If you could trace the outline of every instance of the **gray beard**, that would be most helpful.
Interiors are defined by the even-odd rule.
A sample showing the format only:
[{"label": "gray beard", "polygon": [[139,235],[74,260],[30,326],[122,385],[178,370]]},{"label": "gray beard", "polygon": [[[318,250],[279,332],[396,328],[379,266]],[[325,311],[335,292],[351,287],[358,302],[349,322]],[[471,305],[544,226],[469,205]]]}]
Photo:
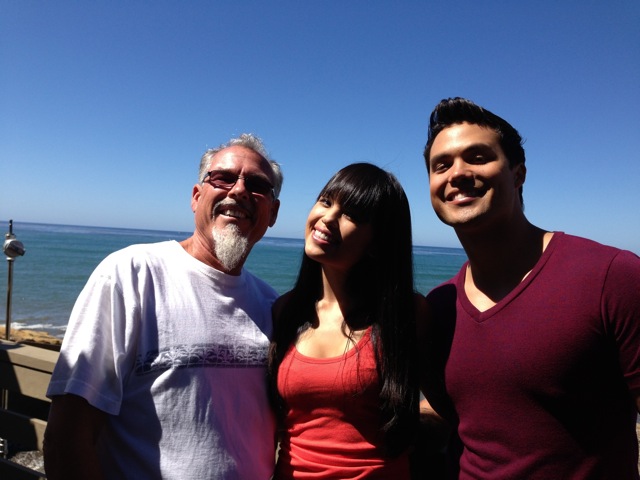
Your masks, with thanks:
[{"label": "gray beard", "polygon": [[218,260],[226,271],[230,271],[239,266],[248,251],[249,243],[248,239],[241,234],[239,228],[235,225],[229,225],[221,230],[214,228],[212,230],[212,235],[214,242],[214,253]]}]

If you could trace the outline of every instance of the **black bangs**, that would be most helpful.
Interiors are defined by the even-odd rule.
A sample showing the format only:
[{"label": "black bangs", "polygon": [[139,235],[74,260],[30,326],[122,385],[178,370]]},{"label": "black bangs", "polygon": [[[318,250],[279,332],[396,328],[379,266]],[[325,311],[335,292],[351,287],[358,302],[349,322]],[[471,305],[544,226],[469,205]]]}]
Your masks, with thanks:
[{"label": "black bangs", "polygon": [[318,198],[323,197],[339,203],[354,221],[366,223],[371,223],[378,207],[385,197],[389,196],[388,188],[389,180],[388,174],[379,168],[367,163],[356,163],[342,169],[325,185]]}]

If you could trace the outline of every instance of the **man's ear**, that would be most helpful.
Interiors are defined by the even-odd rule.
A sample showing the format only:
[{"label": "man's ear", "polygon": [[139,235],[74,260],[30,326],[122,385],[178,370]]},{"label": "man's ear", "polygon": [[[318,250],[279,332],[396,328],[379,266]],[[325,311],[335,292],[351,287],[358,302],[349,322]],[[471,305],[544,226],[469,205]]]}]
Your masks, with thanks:
[{"label": "man's ear", "polygon": [[526,166],[522,163],[520,163],[513,168],[514,172],[515,186],[516,189],[522,187],[525,182],[526,178]]},{"label": "man's ear", "polygon": [[272,227],[276,222],[277,217],[280,205],[280,201],[279,199],[275,199],[271,208],[271,216],[269,224],[269,227]]},{"label": "man's ear", "polygon": [[201,194],[202,185],[198,184],[195,184],[192,191],[191,206],[192,210],[195,214],[199,201]]}]

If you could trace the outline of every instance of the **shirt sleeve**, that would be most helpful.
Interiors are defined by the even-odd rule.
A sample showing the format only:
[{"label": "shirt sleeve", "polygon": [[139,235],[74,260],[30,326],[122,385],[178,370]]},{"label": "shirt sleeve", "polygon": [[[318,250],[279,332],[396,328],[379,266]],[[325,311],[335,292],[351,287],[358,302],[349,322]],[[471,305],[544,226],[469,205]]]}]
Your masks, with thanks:
[{"label": "shirt sleeve", "polygon": [[605,280],[602,299],[603,316],[609,336],[613,338],[618,350],[618,358],[621,370],[632,394],[640,395],[640,258],[631,252],[621,250],[612,261]]},{"label": "shirt sleeve", "polygon": [[109,267],[109,261],[104,262],[94,271],[79,296],[72,311],[58,361],[55,367],[47,393],[48,397],[69,393],[81,396],[95,407],[109,414],[115,415],[119,413],[123,392],[123,366],[127,357],[124,348],[125,323],[126,313],[125,300],[120,287],[115,280],[115,270]]}]

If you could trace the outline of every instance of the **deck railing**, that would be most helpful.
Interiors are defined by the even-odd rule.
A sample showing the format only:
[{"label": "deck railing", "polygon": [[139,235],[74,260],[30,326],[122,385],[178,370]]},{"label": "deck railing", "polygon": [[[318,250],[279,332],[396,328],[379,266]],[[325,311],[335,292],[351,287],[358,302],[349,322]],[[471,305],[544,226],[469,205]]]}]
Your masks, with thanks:
[{"label": "deck railing", "polygon": [[[59,353],[54,351],[4,340],[0,340],[0,390],[2,394],[2,403],[0,410],[0,438],[6,440],[11,451],[11,445],[18,447],[22,451],[42,451],[44,433],[50,402],[45,395],[50,378]],[[33,480],[47,478],[44,474],[0,456],[0,478]]]}]

